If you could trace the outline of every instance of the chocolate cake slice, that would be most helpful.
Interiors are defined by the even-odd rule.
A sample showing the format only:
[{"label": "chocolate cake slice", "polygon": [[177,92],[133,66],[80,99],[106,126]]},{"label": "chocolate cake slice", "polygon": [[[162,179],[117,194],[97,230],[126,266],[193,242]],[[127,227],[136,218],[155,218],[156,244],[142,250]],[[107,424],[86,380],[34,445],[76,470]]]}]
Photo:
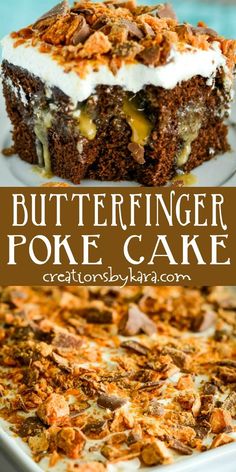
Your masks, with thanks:
[{"label": "chocolate cake slice", "polygon": [[103,3],[79,2],[70,8],[67,1],[63,1],[33,24],[3,39],[3,61],[2,65],[3,87],[7,110],[13,126],[14,149],[23,160],[38,166],[48,175],[53,174],[78,184],[82,178],[105,180],[134,180],[149,186],[163,185],[177,174],[188,172],[203,162],[229,149],[225,119],[229,115],[235,59],[236,41],[223,39],[215,32],[201,23],[196,27],[186,24],[179,24],[169,5],[137,6],[134,0],[109,0]]}]

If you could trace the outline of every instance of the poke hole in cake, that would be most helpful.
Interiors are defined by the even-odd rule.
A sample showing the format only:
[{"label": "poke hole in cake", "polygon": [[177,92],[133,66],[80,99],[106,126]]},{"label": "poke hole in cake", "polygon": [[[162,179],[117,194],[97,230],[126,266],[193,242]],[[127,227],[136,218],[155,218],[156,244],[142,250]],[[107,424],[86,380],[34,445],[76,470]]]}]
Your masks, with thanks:
[{"label": "poke hole in cake", "polygon": [[41,166],[47,176],[51,173],[77,184],[84,178],[107,180],[135,180],[147,186],[163,185],[177,174],[187,172],[218,154],[228,150],[226,118],[229,112],[232,90],[236,42],[219,37],[216,32],[201,23],[196,27],[186,24],[179,24],[170,5],[137,6],[134,0],[128,1],[112,0],[104,3],[80,2],[70,8],[67,2],[63,1],[33,24],[3,39],[3,62],[2,66],[3,86],[7,110],[13,126],[14,149],[24,161]]}]

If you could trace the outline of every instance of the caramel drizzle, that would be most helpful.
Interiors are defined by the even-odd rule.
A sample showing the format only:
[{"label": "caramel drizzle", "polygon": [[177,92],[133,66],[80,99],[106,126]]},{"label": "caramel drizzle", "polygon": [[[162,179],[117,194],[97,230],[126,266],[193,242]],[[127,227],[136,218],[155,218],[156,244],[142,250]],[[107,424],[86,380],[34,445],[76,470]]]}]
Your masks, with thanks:
[{"label": "caramel drizzle", "polygon": [[95,123],[94,123],[92,118],[88,112],[87,113],[86,106],[81,109],[81,112],[79,118],[79,122],[78,126],[79,130],[83,137],[87,138],[89,140],[93,140],[96,136],[97,132],[97,128]]},{"label": "caramel drizzle", "polygon": [[123,105],[123,110],[125,114],[132,131],[132,135],[131,140],[134,143],[141,145],[145,145],[149,138],[151,132],[153,128],[153,125],[145,115],[143,111],[140,109],[136,99],[125,98]]}]

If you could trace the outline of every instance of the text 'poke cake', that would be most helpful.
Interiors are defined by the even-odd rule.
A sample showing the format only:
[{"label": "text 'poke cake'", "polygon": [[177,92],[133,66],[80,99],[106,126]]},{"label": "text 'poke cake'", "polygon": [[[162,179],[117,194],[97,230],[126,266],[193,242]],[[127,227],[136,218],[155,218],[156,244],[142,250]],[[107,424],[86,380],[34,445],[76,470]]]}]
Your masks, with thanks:
[{"label": "text 'poke cake'", "polygon": [[46,175],[53,174],[78,184],[82,178],[105,180],[134,180],[148,186],[163,185],[179,173],[188,172],[203,162],[229,149],[225,119],[228,115],[232,94],[236,41],[224,39],[200,22],[196,28],[186,23],[179,24],[170,5],[137,6],[134,0],[110,0],[103,3],[79,2],[70,7],[66,0],[62,2],[31,25],[2,39],[3,61],[2,65],[3,87],[7,110],[13,126],[14,151],[25,161],[43,168]]}]

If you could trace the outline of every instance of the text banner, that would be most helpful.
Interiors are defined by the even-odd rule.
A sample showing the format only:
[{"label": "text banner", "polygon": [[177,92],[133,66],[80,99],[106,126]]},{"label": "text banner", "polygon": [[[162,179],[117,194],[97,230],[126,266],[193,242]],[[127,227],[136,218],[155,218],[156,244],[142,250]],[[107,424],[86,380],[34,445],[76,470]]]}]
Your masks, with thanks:
[{"label": "text banner", "polygon": [[114,188],[42,187],[38,188],[0,188],[1,205],[0,220],[0,281],[2,285],[78,285],[163,285],[236,285],[236,231],[235,212],[236,188],[178,188],[173,187],[157,189],[140,187],[130,188]]}]

